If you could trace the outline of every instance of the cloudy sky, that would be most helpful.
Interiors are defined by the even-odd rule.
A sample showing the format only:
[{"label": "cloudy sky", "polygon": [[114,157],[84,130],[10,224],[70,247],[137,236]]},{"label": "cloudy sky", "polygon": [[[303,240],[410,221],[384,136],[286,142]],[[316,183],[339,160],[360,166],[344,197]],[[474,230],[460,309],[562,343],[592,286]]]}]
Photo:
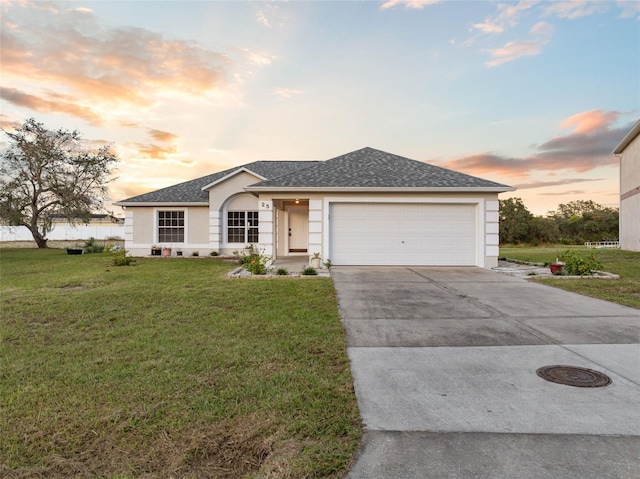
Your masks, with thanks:
[{"label": "cloudy sky", "polygon": [[110,193],[114,201],[258,159],[325,159],[368,146],[518,187],[511,196],[521,197],[532,212],[543,215],[561,203],[587,198],[608,206],[618,206],[618,164],[611,151],[640,115],[640,1],[455,1],[451,0],[325,1],[60,1],[2,0],[0,122],[5,129],[32,116],[49,128],[77,129],[95,145],[109,142],[122,160]]}]

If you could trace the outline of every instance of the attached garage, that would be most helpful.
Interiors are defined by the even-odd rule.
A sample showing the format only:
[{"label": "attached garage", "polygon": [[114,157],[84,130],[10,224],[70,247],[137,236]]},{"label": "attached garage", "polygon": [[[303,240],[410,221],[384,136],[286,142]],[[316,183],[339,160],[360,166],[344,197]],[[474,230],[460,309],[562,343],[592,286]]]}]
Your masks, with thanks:
[{"label": "attached garage", "polygon": [[441,203],[350,203],[331,203],[329,209],[329,257],[334,265],[420,265],[443,266],[473,266],[478,264],[477,204]]}]

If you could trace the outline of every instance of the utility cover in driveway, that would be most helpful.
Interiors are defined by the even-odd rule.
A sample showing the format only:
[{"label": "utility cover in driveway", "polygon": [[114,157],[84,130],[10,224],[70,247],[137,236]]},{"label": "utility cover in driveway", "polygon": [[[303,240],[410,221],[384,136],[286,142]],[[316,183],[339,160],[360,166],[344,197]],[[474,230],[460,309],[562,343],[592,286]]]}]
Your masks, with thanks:
[{"label": "utility cover in driveway", "polygon": [[369,203],[332,203],[330,214],[330,257],[334,265],[415,265],[472,266],[477,264],[476,255],[476,206],[467,204]]}]

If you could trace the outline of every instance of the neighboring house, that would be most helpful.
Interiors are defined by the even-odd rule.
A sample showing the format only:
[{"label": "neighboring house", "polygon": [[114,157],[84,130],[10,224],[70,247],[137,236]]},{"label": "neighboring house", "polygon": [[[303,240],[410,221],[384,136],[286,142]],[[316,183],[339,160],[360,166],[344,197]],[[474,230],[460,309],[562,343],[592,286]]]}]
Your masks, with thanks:
[{"label": "neighboring house", "polygon": [[628,133],[614,149],[613,154],[620,158],[620,198],[619,237],[621,250],[640,251],[640,121],[639,119]]},{"label": "neighboring house", "polygon": [[201,255],[213,251],[230,254],[250,243],[258,244],[266,255],[276,258],[317,253],[334,265],[456,265],[488,267],[497,266],[499,229],[498,224],[498,194],[515,188],[369,148],[364,148],[326,161],[258,161],[118,202],[125,210],[125,248],[135,256],[149,255],[152,245],[179,247],[187,255],[196,249]]}]

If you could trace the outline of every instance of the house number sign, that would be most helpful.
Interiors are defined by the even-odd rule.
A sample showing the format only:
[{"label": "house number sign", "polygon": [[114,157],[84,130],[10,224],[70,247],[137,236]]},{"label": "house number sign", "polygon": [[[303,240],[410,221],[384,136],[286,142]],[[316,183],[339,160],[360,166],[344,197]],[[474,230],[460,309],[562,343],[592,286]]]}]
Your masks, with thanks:
[{"label": "house number sign", "polygon": [[272,202],[270,201],[261,201],[260,204],[260,209],[263,210],[271,210],[272,208]]}]

